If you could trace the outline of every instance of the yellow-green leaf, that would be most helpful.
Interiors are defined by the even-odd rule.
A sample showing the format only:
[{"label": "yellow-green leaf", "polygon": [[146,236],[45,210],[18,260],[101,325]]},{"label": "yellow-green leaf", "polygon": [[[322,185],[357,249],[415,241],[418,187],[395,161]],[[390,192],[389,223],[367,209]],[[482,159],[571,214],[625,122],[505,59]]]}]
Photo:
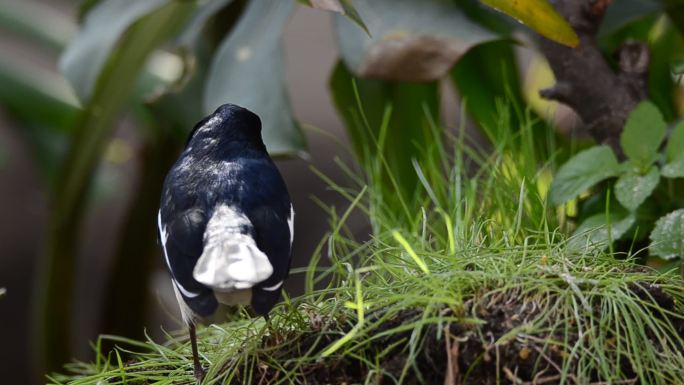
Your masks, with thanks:
[{"label": "yellow-green leaf", "polygon": [[481,0],[483,4],[502,12],[524,24],[549,39],[574,48],[579,44],[579,39],[576,33],[564,18],[556,12],[547,0]]}]

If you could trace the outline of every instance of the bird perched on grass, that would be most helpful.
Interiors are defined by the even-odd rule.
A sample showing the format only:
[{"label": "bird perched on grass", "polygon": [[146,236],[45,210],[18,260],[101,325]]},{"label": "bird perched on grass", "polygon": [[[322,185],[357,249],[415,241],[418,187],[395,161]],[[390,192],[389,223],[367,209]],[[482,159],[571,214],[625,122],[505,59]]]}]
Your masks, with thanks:
[{"label": "bird perched on grass", "polygon": [[189,328],[193,357],[195,376],[200,384],[204,372],[198,358],[195,330],[195,319],[208,316],[215,312],[218,302],[226,304],[250,304],[256,313],[265,317],[279,299],[282,285],[288,274],[290,265],[294,213],[286,186],[281,175],[267,152],[261,136],[261,121],[257,115],[246,109],[230,104],[225,104],[195,126],[181,155],[169,172],[164,182],[158,219],[159,237],[166,263],[172,275],[172,281],[183,319]]}]

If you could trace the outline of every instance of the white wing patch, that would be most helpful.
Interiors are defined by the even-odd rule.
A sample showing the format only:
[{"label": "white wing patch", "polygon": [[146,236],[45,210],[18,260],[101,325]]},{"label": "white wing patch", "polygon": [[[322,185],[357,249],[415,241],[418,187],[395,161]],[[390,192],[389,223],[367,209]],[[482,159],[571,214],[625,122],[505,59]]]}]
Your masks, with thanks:
[{"label": "white wing patch", "polygon": [[277,290],[283,285],[284,281],[281,281],[276,284],[272,286],[268,287],[262,287],[263,290],[268,291],[275,291]]},{"label": "white wing patch", "polygon": [[209,287],[223,291],[247,289],[269,278],[273,272],[273,268],[267,257],[257,246],[254,239],[250,235],[242,233],[246,227],[251,228],[252,224],[246,216],[234,208],[226,205],[217,206],[208,222],[204,235],[204,249],[193,271],[193,277],[199,282]]},{"label": "white wing patch", "polygon": [[[166,247],[166,243],[168,238],[168,234],[167,234],[166,229],[162,224],[161,216],[161,212],[159,210],[158,215],[158,226],[163,250],[166,263],[169,271],[173,271],[172,270]],[[180,291],[185,297],[192,298],[196,297],[201,293],[196,293],[186,289],[179,283],[173,278],[174,288]]]},{"label": "white wing patch", "polygon": [[294,212],[292,204],[291,205],[290,210],[290,214],[287,220],[288,225],[290,233],[290,250],[292,247],[293,242],[294,238],[294,220],[295,212]]}]

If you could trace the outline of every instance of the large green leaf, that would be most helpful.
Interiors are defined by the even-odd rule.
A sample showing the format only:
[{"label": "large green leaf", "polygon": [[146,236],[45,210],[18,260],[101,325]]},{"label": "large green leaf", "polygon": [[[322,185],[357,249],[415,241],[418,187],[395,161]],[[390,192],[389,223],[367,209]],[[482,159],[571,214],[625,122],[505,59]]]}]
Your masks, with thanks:
[{"label": "large green leaf", "polygon": [[651,255],[659,256],[665,259],[684,258],[684,209],[679,209],[668,214],[657,221],[654,229],[650,236],[652,242],[649,246],[649,251]]},{"label": "large green leaf", "polygon": [[[476,123],[483,128],[489,138],[499,138],[498,130],[503,126],[499,124],[500,114],[497,109],[501,102],[508,101],[520,108],[525,105],[522,95],[515,55],[511,41],[502,40],[482,44],[469,50],[458,62],[451,72],[451,76],[461,97],[466,101],[466,109]],[[511,114],[511,121],[505,123],[506,128],[516,129],[520,126],[516,114]]]},{"label": "large green leaf", "polygon": [[50,71],[28,60],[23,60],[12,55],[0,55],[0,103],[7,108],[16,116],[26,122],[36,123],[48,128],[64,132],[71,129],[75,121],[78,111],[78,101],[64,78],[56,72]]},{"label": "large green leaf", "polygon": [[152,112],[155,118],[156,124],[169,128],[180,143],[184,143],[190,130],[205,115],[202,99],[213,51],[223,35],[221,31],[215,31],[211,26],[215,23],[221,23],[221,30],[230,30],[237,21],[239,13],[229,20],[222,16],[227,8],[233,4],[233,0],[215,0],[204,4],[191,16],[190,20],[170,46],[175,51],[179,53],[185,64],[183,78],[176,84],[171,85],[165,92],[147,100],[145,104]]},{"label": "large green leaf", "polygon": [[661,114],[656,106],[652,103],[648,101],[643,101],[629,115],[620,139],[621,146],[628,158],[637,166],[644,169],[651,165],[655,159],[659,148],[666,134],[666,125]]},{"label": "large green leaf", "polygon": [[579,39],[576,33],[563,17],[559,15],[547,0],[519,0],[515,1],[505,0],[480,0],[485,4],[510,16],[531,28],[550,40],[572,47],[576,47],[579,43]]},{"label": "large green leaf", "polygon": [[297,0],[301,3],[314,8],[335,12],[346,16],[360,27],[367,33],[369,33],[368,29],[357,11],[350,0]]},{"label": "large green leaf", "polygon": [[656,13],[662,11],[662,6],[658,0],[614,0],[607,9],[601,24],[598,35],[603,36],[611,33],[621,28],[634,21],[651,16]]},{"label": "large green leaf", "polygon": [[[379,173],[374,179],[381,181],[382,185],[374,187],[384,189],[384,203],[396,209],[396,213],[403,213],[399,198],[408,203],[416,194],[416,187],[419,183],[412,161],[414,158],[422,165],[430,155],[428,150],[433,143],[431,131],[432,125],[431,120],[439,116],[439,105],[438,88],[436,83],[423,84],[386,82],[378,80],[355,79],[350,70],[340,61],[335,68],[330,80],[331,91],[336,108],[344,120],[350,138],[358,159],[369,173]],[[385,122],[386,113],[391,105],[392,111],[389,121]],[[382,123],[386,123],[386,132],[381,132]],[[390,180],[390,171],[395,181]],[[382,160],[386,162],[384,166]]]},{"label": "large green leaf", "polygon": [[[85,202],[92,176],[114,127],[120,109],[126,104],[145,62],[153,50],[175,33],[184,23],[194,8],[194,2],[173,1],[137,21],[129,28],[97,78],[97,85],[77,124],[69,152],[61,168],[61,174],[57,181],[52,199],[52,208],[46,244],[46,258],[42,266],[42,275],[37,281],[39,285],[40,302],[38,319],[42,321],[37,332],[41,345],[38,350],[43,356],[48,370],[54,371],[73,356],[69,353],[70,333],[71,295],[73,291],[77,240]],[[118,24],[114,20],[116,15],[110,15],[111,20],[100,20]],[[83,77],[85,83],[90,81]]]},{"label": "large green leaf", "polygon": [[59,64],[61,70],[70,82],[81,101],[86,102],[90,100],[95,91],[96,83],[107,61],[120,38],[129,27],[142,17],[147,15],[165,5],[170,0],[109,0],[98,3],[87,15],[82,28],[64,52]]},{"label": "large green leaf", "polygon": [[29,1],[21,0],[0,0],[0,27],[5,31],[9,30],[23,37],[27,38],[32,42],[59,52],[68,41],[70,37],[76,30],[76,26],[68,16],[46,2]]},{"label": "large green leaf", "polygon": [[457,6],[441,0],[423,0],[419,2],[408,0],[361,0],[355,2],[364,19],[372,37],[340,16],[335,16],[335,26],[339,48],[343,59],[348,68],[361,77],[400,81],[434,81],[445,76],[461,55],[476,44],[497,39],[496,35],[468,19]]},{"label": "large green leaf", "polygon": [[550,194],[550,200],[552,204],[559,205],[578,196],[578,195],[597,183],[605,179],[618,175],[620,171],[620,167],[614,154],[611,148],[607,146],[595,146],[579,153],[567,161],[559,170],[552,183]]},{"label": "large green leaf", "polygon": [[[207,23],[221,11],[232,3],[233,3],[233,0],[212,0],[214,1],[207,2],[200,6],[196,12],[193,15],[178,37],[176,45],[187,50],[194,50],[202,42],[198,41],[203,38],[202,33]],[[226,20],[222,20],[222,23],[225,24]]]},{"label": "large green leaf", "polygon": [[610,242],[622,238],[633,225],[637,219],[632,215],[622,216],[614,213],[608,214],[602,213],[587,218],[576,230],[568,243],[569,250],[580,251],[586,248],[597,248],[602,250],[609,246]]},{"label": "large green leaf", "polygon": [[205,90],[203,102],[205,113],[210,113],[221,104],[232,103],[240,105],[251,110],[260,116],[262,123],[262,132],[266,146],[270,153],[277,155],[302,153],[305,149],[305,139],[293,117],[289,100],[285,87],[283,50],[281,43],[281,33],[295,5],[293,1],[252,0],[249,4],[244,14],[231,34],[222,43],[211,65]]},{"label": "large green leaf", "polygon": [[620,176],[615,185],[615,192],[617,200],[626,208],[632,211],[637,209],[652,193],[658,184],[660,177],[658,167],[652,166],[647,173],[642,175],[634,172],[629,172]]},{"label": "large green leaf", "polygon": [[[31,126],[35,131],[44,133],[43,137],[63,135],[71,129],[75,121],[79,103],[73,91],[62,75],[36,62],[35,57],[28,57],[20,53],[0,55],[0,104],[11,113],[12,117],[18,119],[24,127]],[[0,0],[0,30],[9,31],[22,38],[22,44],[30,43],[31,48],[39,48],[43,51],[48,47],[48,55],[55,51],[55,55],[62,50],[76,29],[76,25],[66,16],[57,11],[52,6],[39,2],[15,0]],[[53,152],[48,157],[53,165],[56,158]],[[44,151],[36,150],[38,156],[45,155]]]}]

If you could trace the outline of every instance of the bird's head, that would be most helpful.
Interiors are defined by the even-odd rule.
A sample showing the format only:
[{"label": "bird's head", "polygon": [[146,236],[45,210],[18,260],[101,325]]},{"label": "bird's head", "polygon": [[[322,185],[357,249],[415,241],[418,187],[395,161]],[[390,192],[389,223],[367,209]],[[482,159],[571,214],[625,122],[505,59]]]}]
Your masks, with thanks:
[{"label": "bird's head", "polygon": [[246,144],[252,144],[261,148],[264,146],[261,134],[261,123],[260,119],[256,114],[245,108],[232,104],[224,104],[219,107],[211,114],[196,124],[191,133],[188,140],[188,146],[194,143],[198,143],[224,145],[230,142],[242,142]]}]

